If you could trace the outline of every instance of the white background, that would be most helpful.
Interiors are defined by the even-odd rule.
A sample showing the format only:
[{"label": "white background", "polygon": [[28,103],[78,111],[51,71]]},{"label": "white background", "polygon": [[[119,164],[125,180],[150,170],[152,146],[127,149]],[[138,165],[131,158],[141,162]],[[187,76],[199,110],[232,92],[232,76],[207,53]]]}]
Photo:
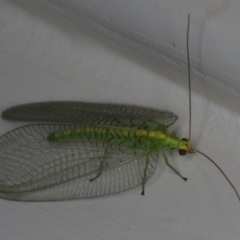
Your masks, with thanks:
[{"label": "white background", "polygon": [[[46,6],[38,5],[37,1],[12,1],[0,0],[0,111],[14,105],[39,101],[62,100],[121,103],[150,107],[174,112],[180,118],[172,128],[180,138],[188,136],[188,119],[186,49],[187,14],[191,13],[190,47],[193,76],[193,122],[192,145],[212,157],[221,166],[240,192],[239,92],[240,40],[240,7],[238,1],[138,1],[56,1],[40,1]],[[160,153],[158,168],[147,184],[145,197],[140,196],[140,187],[121,193],[99,198],[60,202],[42,203],[23,203],[0,200],[0,224],[1,238],[7,240],[74,239],[132,239],[182,239],[186,240],[213,239],[240,239],[240,204],[234,192],[220,173],[208,160],[197,154],[183,158],[176,153],[170,153],[169,158],[188,180],[184,182],[163,164]],[[19,125],[0,120],[0,133],[3,134]]]}]

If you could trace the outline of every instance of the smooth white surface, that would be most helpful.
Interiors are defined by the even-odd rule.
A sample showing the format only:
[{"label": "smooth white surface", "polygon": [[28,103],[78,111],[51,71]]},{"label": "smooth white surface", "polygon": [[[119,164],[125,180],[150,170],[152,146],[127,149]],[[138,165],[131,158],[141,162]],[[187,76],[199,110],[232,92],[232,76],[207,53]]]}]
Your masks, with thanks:
[{"label": "smooth white surface", "polygon": [[[240,107],[240,82],[239,78],[240,72],[239,64],[240,60],[240,42],[239,19],[240,1],[199,0],[141,0],[137,1],[101,0],[61,0],[57,1],[51,0],[34,0],[40,4],[61,14],[66,19],[71,20],[77,25],[84,25],[94,33],[98,32],[109,41],[113,40],[121,46],[134,53],[149,59],[158,59],[168,64],[168,67],[175,69],[184,66],[186,69],[186,27],[187,15],[191,13],[191,31],[190,40],[191,66],[196,75],[192,80],[197,84],[196,90],[202,94],[208,95],[214,100],[221,104],[238,111]],[[170,79],[176,82],[180,81],[179,77]],[[206,90],[205,81],[207,84],[208,94],[205,94]]]},{"label": "smooth white surface", "polygon": [[[108,43],[88,33],[87,29],[81,26],[75,27],[64,18],[33,4],[21,5],[14,2],[1,0],[0,15],[0,111],[15,104],[53,100],[71,100],[122,103],[146,106],[172,111],[180,117],[172,128],[179,137],[188,137],[188,108],[186,84],[186,72],[174,72],[171,67],[139,58]],[[0,200],[0,222],[1,238],[6,240],[45,239],[57,240],[74,239],[132,239],[177,239],[192,240],[209,239],[214,240],[239,239],[240,205],[232,189],[214,166],[205,159],[197,154],[184,158],[175,153],[170,153],[169,158],[189,180],[184,182],[167,168],[161,160],[154,175],[147,184],[145,197],[140,196],[140,187],[119,194],[93,199],[47,203],[22,203]],[[239,135],[240,131],[239,114],[214,103],[193,91],[193,128],[192,145],[209,155],[218,163],[240,191],[240,144]],[[20,125],[0,120],[0,133],[2,134]],[[185,41],[185,33],[181,41]],[[208,82],[205,91],[208,92]]]}]

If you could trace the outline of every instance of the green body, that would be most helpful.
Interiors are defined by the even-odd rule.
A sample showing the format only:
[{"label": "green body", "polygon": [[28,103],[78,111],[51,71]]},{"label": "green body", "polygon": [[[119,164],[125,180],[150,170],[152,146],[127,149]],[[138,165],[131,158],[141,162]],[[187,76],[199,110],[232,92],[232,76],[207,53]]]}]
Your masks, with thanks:
[{"label": "green body", "polygon": [[156,129],[148,130],[140,129],[133,129],[114,127],[106,127],[84,126],[74,129],[63,131],[53,133],[49,135],[48,140],[57,143],[65,143],[79,141],[91,141],[101,142],[118,145],[123,145],[130,148],[140,149],[145,150],[148,152],[157,151],[162,149],[167,150],[174,150],[179,149],[179,143],[182,142],[178,139],[167,134],[167,127],[161,125]]}]

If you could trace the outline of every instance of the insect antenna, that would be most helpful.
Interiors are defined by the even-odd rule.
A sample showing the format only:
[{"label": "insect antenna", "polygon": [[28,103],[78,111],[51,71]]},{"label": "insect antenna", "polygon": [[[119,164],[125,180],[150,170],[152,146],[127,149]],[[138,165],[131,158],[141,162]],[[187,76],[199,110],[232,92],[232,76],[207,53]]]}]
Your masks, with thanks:
[{"label": "insect antenna", "polygon": [[187,46],[187,55],[188,71],[188,81],[189,103],[189,132],[188,141],[190,144],[191,134],[191,114],[192,116],[191,107],[191,78],[190,65],[190,61],[189,44],[189,37],[190,21],[190,14],[188,14],[188,18],[187,35],[187,42],[186,40]]},{"label": "insect antenna", "polygon": [[227,176],[223,171],[212,159],[202,152],[196,149],[193,150],[196,152],[197,152],[202,155],[215,165],[215,166],[222,174],[228,182],[235,192],[240,202],[240,196],[236,188]]},{"label": "insect antenna", "polygon": [[[187,54],[188,72],[188,81],[189,99],[189,133],[188,142],[190,145],[191,133],[191,117],[192,113],[191,108],[191,81],[190,62],[189,43],[189,38],[190,20],[190,14],[188,14],[188,18],[187,35]],[[237,196],[239,201],[240,201],[240,196],[236,188],[224,172],[217,164],[217,163],[204,153],[196,149],[191,147],[191,152],[189,153],[193,153],[196,152],[200,154],[210,161],[222,174],[235,192]]]}]

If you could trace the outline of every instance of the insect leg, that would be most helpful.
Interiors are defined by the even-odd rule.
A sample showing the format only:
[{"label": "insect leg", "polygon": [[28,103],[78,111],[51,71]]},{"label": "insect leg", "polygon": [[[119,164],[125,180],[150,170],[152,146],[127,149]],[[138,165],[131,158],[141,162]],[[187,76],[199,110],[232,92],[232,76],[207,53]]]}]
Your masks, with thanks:
[{"label": "insect leg", "polygon": [[106,161],[108,153],[107,150],[108,152],[108,146],[110,145],[107,145],[105,149],[104,154],[101,159],[100,164],[98,171],[98,172],[95,177],[90,179],[90,183],[91,182],[95,180],[99,177],[101,176],[105,161]]},{"label": "insect leg", "polygon": [[149,155],[146,155],[145,162],[146,163],[143,174],[142,183],[142,190],[141,195],[145,195],[145,186],[146,180],[147,170],[149,163]]},{"label": "insect leg", "polygon": [[170,164],[168,161],[168,159],[164,151],[163,154],[163,155],[166,165],[171,169],[180,177],[185,181],[188,179],[184,177],[183,177],[179,171],[178,171],[171,165]]}]

